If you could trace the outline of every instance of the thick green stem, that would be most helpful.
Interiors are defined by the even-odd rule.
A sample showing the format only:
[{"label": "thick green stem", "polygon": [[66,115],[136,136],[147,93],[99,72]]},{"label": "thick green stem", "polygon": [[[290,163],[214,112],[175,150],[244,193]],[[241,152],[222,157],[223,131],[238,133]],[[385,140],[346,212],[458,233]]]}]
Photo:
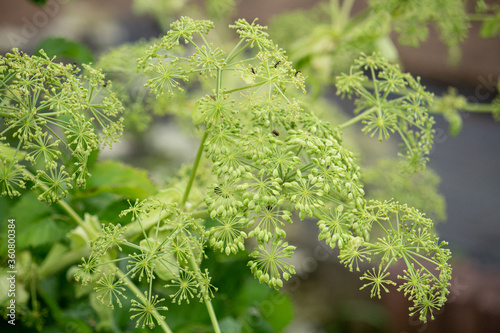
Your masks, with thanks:
[{"label": "thick green stem", "polygon": [[491,113],[494,111],[494,107],[492,104],[484,103],[468,103],[461,108],[461,110],[468,112],[487,113]]},{"label": "thick green stem", "polygon": [[[203,152],[204,144],[208,136],[208,129],[204,135],[200,144],[196,158],[190,176],[187,186],[185,190],[181,204],[181,206],[183,209],[186,203],[193,183]],[[216,95],[218,95],[221,89],[222,83],[222,70],[219,68],[217,71],[217,76]]]},{"label": "thick green stem", "polygon": [[211,320],[215,333],[221,333],[221,331],[219,327],[216,315],[211,302],[210,300],[206,301],[205,300],[205,304]]},{"label": "thick green stem", "polygon": [[208,131],[206,131],[204,135],[200,144],[199,148],[191,173],[186,189],[184,193],[183,198],[181,203],[181,207],[184,207],[186,203],[192,186],[201,157],[203,152],[204,144],[208,136]]},{"label": "thick green stem", "polygon": [[45,260],[39,268],[38,273],[38,280],[42,280],[49,276],[50,276],[79,261],[82,257],[86,257],[90,254],[90,250],[86,247],[82,247],[75,250],[71,250],[59,257],[57,261],[50,261],[50,263],[45,264]]},{"label": "thick green stem", "polygon": [[341,29],[340,11],[340,7],[339,0],[330,0],[330,11],[331,25],[339,30]]},{"label": "thick green stem", "polygon": [[341,9],[341,17],[342,17],[344,21],[343,27],[345,24],[345,22],[348,22],[350,18],[351,11],[355,0],[344,0]]}]

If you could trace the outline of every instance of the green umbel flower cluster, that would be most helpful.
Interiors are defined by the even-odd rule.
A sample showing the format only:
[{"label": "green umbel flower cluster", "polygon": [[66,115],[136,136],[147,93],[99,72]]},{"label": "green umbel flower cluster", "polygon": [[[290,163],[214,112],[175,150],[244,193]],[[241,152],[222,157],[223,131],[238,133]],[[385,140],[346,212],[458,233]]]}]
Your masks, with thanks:
[{"label": "green umbel flower cluster", "polygon": [[433,232],[433,223],[417,210],[393,201],[369,201],[362,213],[354,217],[351,225],[355,225],[361,230],[369,232],[377,237],[376,241],[369,241],[352,233],[348,228],[350,216],[343,214],[342,209],[338,209],[335,215],[330,215],[318,223],[321,232],[319,236],[332,246],[337,242],[340,249],[339,260],[351,270],[355,269],[359,271],[365,261],[378,264],[376,269],[366,270],[361,279],[368,282],[360,289],[371,288],[371,297],[376,295],[380,298],[380,290],[388,291],[387,286],[397,284],[389,278],[389,266],[396,262],[402,262],[406,269],[396,278],[400,283],[397,289],[402,292],[415,304],[409,309],[414,313],[420,313],[420,320],[425,322],[429,317],[433,319],[433,312],[443,306],[449,293],[448,289],[452,271],[451,266],[447,263],[451,256],[451,251],[443,247],[448,243],[439,240]]},{"label": "green umbel flower cluster", "polygon": [[[151,286],[156,275],[163,280],[172,280],[168,286],[178,289],[171,297],[175,303],[197,297],[204,302],[214,296],[208,272],[201,272],[199,265],[206,245],[229,255],[250,249],[249,269],[259,281],[277,289],[296,272],[290,260],[296,247],[286,241],[286,224],[292,223],[292,214],[304,219],[319,219],[319,239],[340,250],[339,260],[351,270],[366,270],[361,279],[369,281],[363,287],[371,287],[373,297],[399,281],[399,287],[414,303],[412,312],[419,312],[421,320],[426,320],[427,315],[444,304],[452,271],[447,263],[450,255],[434,234],[431,222],[415,209],[392,201],[366,201],[359,167],[353,153],[343,146],[341,126],[334,126],[320,119],[301,101],[300,94],[304,89],[304,78],[301,72],[294,69],[285,52],[270,40],[263,26],[240,19],[232,27],[241,39],[229,53],[208,43],[207,36],[214,25],[209,21],[197,21],[184,17],[175,23],[162,41],[153,45],[139,61],[139,66],[150,78],[147,85],[156,96],[173,96],[186,88],[186,82],[201,80],[199,86],[208,87],[206,95],[191,102],[193,122],[205,132],[182,199],[179,206],[167,205],[158,200],[138,202],[125,212],[140,224],[144,239],[138,245],[109,235],[94,244],[117,244],[134,248],[136,252],[121,259],[128,261],[126,276],[146,280]],[[358,62],[358,68],[370,68],[377,85],[373,94],[362,86],[364,75],[358,70],[343,80],[344,92],[358,94],[361,101],[359,105],[367,121],[378,123],[376,117],[382,114],[382,122],[386,125],[381,135],[399,130],[408,144],[408,153],[422,155],[427,151],[432,133],[432,119],[426,115],[425,104],[430,96],[417,81],[375,56],[364,56]],[[200,164],[209,164],[215,183],[205,188],[204,203],[188,200],[191,188],[196,186]],[[94,275],[104,254],[103,246],[81,265],[80,274],[82,278]],[[159,301],[150,293],[135,303],[134,311],[147,308],[154,312]],[[416,92],[398,100],[387,101],[388,94],[407,85]],[[403,262],[408,268],[394,279],[390,279],[389,266],[396,262]],[[209,226],[192,217],[200,213],[211,218]],[[149,326],[154,318],[138,316]],[[185,46],[185,55],[178,56],[180,46]],[[374,270],[365,266],[368,261],[376,264]],[[199,163],[204,153],[209,162]],[[114,234],[114,227],[102,233]],[[102,295],[101,300],[108,300],[110,295]],[[367,122],[367,131],[374,131]]]},{"label": "green umbel flower cluster", "polygon": [[[210,245],[229,254],[243,249],[244,239],[252,236],[259,244],[252,257],[261,259],[251,261],[249,265],[257,278],[278,289],[293,271],[293,266],[279,258],[290,257],[294,247],[282,242],[286,235],[283,226],[291,221],[292,210],[296,210],[301,218],[311,217],[328,202],[346,202],[356,210],[363,206],[363,191],[359,179],[359,172],[352,153],[343,148],[339,132],[319,119],[301,104],[296,91],[304,89],[304,78],[287,59],[285,52],[269,39],[264,27],[240,19],[232,27],[240,37],[240,42],[228,55],[208,43],[204,37],[212,27],[211,23],[182,18],[163,39],[163,43],[154,45],[140,62],[148,73],[156,71],[148,84],[156,94],[172,94],[177,89],[182,89],[181,81],[188,80],[191,73],[214,81],[214,91],[198,101],[194,117],[206,126],[205,152],[213,163],[213,172],[219,182],[210,186],[205,200],[210,216],[220,224],[208,232]],[[169,51],[178,45],[180,40],[195,46],[194,55],[188,58],[171,57]],[[235,89],[225,88],[226,72],[242,79]],[[274,256],[275,260],[268,261],[269,256]]]},{"label": "green umbel flower cluster", "polygon": [[[397,65],[391,64],[378,55],[363,55],[352,66],[349,74],[343,74],[337,78],[337,84],[338,94],[356,96],[355,102],[357,106],[355,112],[359,115],[352,120],[357,121],[361,120],[364,125],[363,132],[372,136],[377,135],[379,141],[386,140],[393,134],[397,133],[402,140],[403,152],[399,155],[405,158],[403,167],[406,171],[413,172],[424,170],[430,152],[432,148],[434,132],[433,128],[434,120],[428,113],[428,106],[432,105],[433,95],[425,90],[419,80],[407,73],[402,73]],[[363,83],[370,83],[373,89],[367,89]],[[400,94],[400,97],[392,98],[391,94]]]},{"label": "green umbel flower cluster", "polygon": [[[177,291],[170,295],[173,302],[180,303],[195,298],[205,301],[212,298],[216,289],[210,282],[211,279],[207,271],[203,272],[199,269],[205,240],[199,236],[205,233],[201,221],[194,219],[190,214],[180,211],[175,204],[167,203],[157,199],[147,199],[130,204],[130,208],[122,212],[121,217],[130,216],[131,221],[137,224],[143,237],[137,242],[127,241],[128,229],[119,225],[109,225],[101,230],[97,238],[91,242],[91,255],[80,264],[75,279],[84,285],[95,283],[94,291],[101,302],[111,308],[116,304],[122,307],[122,300],[127,298],[124,294],[125,287],[133,284],[132,279],[146,282],[150,288],[144,295],[138,294],[132,300],[132,319],[136,320],[136,326],[154,328],[157,322],[162,322],[164,318],[158,311],[168,310],[163,304],[165,300],[152,293],[153,282],[156,278],[171,282],[164,286]],[[122,272],[116,265],[121,261],[126,262],[126,272]],[[121,255],[125,248],[129,248],[128,255]]]},{"label": "green umbel flower cluster", "polygon": [[[0,139],[7,142],[0,145],[0,183],[2,195],[16,196],[20,195],[19,188],[24,188],[27,180],[34,182],[34,188],[39,188],[41,192],[39,200],[50,203],[57,201],[68,194],[68,190],[74,187],[85,187],[88,172],[87,165],[91,152],[117,141],[122,132],[122,119],[118,117],[122,110],[121,104],[109,90],[111,84],[104,81],[104,75],[90,66],[83,64],[83,74],[76,65],[56,63],[41,51],[42,56],[29,56],[15,49],[11,52],[0,58],[0,115],[3,119],[0,129]],[[36,171],[35,177],[28,171],[23,159],[31,164]]]}]

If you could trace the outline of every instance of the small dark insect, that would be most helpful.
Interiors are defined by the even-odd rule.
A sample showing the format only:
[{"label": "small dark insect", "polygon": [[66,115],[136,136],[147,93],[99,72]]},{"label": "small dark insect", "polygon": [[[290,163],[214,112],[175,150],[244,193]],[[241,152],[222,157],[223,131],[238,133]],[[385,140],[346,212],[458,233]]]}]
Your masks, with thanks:
[{"label": "small dark insect", "polygon": [[105,83],[101,86],[106,87],[108,83],[107,82],[103,82]]},{"label": "small dark insect", "polygon": [[281,62],[282,61],[278,61],[274,64],[274,68],[278,68],[277,67]]},{"label": "small dark insect", "polygon": [[221,192],[220,186],[219,188],[218,186],[214,188],[214,193],[218,195],[221,195],[222,191]]},{"label": "small dark insect", "polygon": [[212,95],[209,97],[213,100],[216,100],[216,97],[213,95]]},{"label": "small dark insect", "polygon": [[298,69],[295,73],[295,77],[297,77],[298,74],[302,72],[299,70]]},{"label": "small dark insect", "polygon": [[203,75],[203,71],[202,73],[200,70],[199,75]]},{"label": "small dark insect", "polygon": [[274,208],[272,206],[268,205],[267,208],[268,211],[270,211]]},{"label": "small dark insect", "polygon": [[255,76],[256,73],[254,68],[252,66],[251,71]]},{"label": "small dark insect", "polygon": [[279,136],[279,132],[277,130],[273,130],[272,132],[275,136]]}]

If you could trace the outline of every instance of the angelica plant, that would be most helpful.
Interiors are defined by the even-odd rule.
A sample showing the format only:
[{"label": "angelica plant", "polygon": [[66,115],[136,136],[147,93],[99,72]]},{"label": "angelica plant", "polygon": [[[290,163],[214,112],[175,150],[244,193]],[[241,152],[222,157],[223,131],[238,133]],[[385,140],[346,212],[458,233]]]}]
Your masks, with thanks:
[{"label": "angelica plant", "polygon": [[[365,133],[385,141],[395,134],[402,140],[403,169],[413,172],[423,170],[432,144],[433,120],[429,114],[434,98],[419,81],[375,53],[358,57],[349,72],[336,78],[339,94],[356,98],[357,116],[344,122],[329,122],[318,115],[306,96],[306,76],[289,59],[286,52],[270,39],[265,26],[241,19],[229,27],[238,42],[216,45],[212,40],[214,22],[181,17],[162,38],[132,46],[119,47],[101,58],[97,65],[102,71],[90,65],[60,64],[40,52],[41,56],[29,56],[17,50],[0,58],[0,135],[0,181],[3,196],[16,197],[23,193],[19,204],[32,203],[23,190],[29,184],[40,201],[52,204],[46,214],[79,225],[68,233],[69,241],[54,244],[29,282],[33,301],[38,295],[55,308],[48,296],[37,290],[37,280],[82,258],[70,273],[102,310],[103,316],[125,307],[136,328],[160,328],[166,332],[173,332],[168,309],[197,300],[205,307],[214,331],[221,332],[221,325],[212,303],[222,286],[214,282],[215,270],[206,267],[210,255],[245,257],[248,271],[260,283],[279,291],[295,273],[292,258],[297,247],[287,239],[287,226],[298,219],[317,224],[319,240],[339,250],[338,260],[350,270],[357,272],[372,297],[380,297],[391,288],[400,290],[413,304],[409,311],[425,321],[444,305],[451,277],[450,252],[434,233],[433,222],[417,209],[388,197],[371,200],[365,193],[363,173],[355,153],[345,146],[343,130],[359,122]],[[174,107],[177,114],[192,120],[201,139],[193,165],[183,167],[162,191],[156,191],[143,172],[111,162],[95,165],[93,161],[100,148],[111,145],[121,134],[124,120],[144,130],[151,121],[149,111]],[[130,78],[129,83],[112,85],[104,76],[106,71]],[[398,274],[390,268],[395,262],[405,267]],[[136,74],[129,55],[138,55]],[[136,82],[144,83],[146,87],[136,89]]]},{"label": "angelica plant", "polygon": [[[221,330],[211,302],[217,294],[217,287],[211,283],[211,272],[201,267],[208,246],[229,256],[245,250],[249,252],[248,268],[258,281],[278,290],[296,271],[290,259],[296,247],[287,241],[286,227],[296,216],[302,220],[317,220],[320,238],[333,248],[339,247],[339,261],[352,271],[363,271],[362,279],[374,298],[389,290],[388,286],[394,285],[414,303],[410,310],[424,322],[445,304],[451,277],[450,252],[434,233],[432,222],[416,209],[392,200],[366,201],[361,172],[355,154],[344,146],[341,130],[359,121],[365,122],[365,131],[386,140],[391,133],[398,133],[406,144],[407,166],[411,169],[422,169],[432,141],[432,119],[425,110],[432,97],[418,81],[376,55],[360,57],[350,74],[339,79],[340,92],[358,96],[359,116],[341,124],[331,124],[317,117],[307,104],[301,102],[300,92],[305,92],[305,76],[290,63],[285,52],[269,38],[264,26],[241,19],[231,26],[239,37],[238,43],[228,51],[209,42],[213,22],[182,17],[161,40],[153,44],[138,61],[140,71],[149,78],[146,85],[157,98],[172,98],[199,81],[206,93],[203,97],[188,95],[192,120],[202,133],[197,156],[183,183],[182,194],[166,200],[159,197],[135,201],[120,215],[132,219],[126,228],[114,223],[100,230],[91,244],[92,252],[80,265],[76,278],[84,284],[94,283],[98,299],[110,307],[124,303],[123,288],[129,288],[135,293],[130,310],[137,326],[154,328],[157,324],[170,333],[165,293],[176,304],[196,299],[205,304],[215,333]],[[369,91],[360,84],[366,79],[361,69],[368,69],[375,83],[373,91]],[[396,100],[388,100],[389,94],[408,87],[411,92]],[[397,262],[404,264],[405,270],[394,277],[388,267]],[[140,291],[136,284],[146,284],[146,292]],[[164,292],[159,291],[159,284],[167,288]],[[170,191],[180,188],[173,183]],[[206,184],[206,178],[212,180],[212,185]]]}]

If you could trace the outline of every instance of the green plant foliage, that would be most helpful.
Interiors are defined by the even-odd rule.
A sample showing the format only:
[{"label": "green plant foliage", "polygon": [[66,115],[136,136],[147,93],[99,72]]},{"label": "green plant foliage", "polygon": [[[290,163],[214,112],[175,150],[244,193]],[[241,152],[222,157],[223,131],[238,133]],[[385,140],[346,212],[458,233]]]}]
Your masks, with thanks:
[{"label": "green plant foliage", "polygon": [[[11,208],[12,211],[9,216],[19,221],[17,225],[16,242],[18,250],[26,249],[31,247],[35,248],[41,245],[46,245],[63,239],[71,227],[68,223],[55,217],[54,210],[46,205],[37,200],[37,196],[33,193],[28,193],[21,197],[19,201]],[[4,253],[8,250],[5,246],[1,251]]]},{"label": "green plant foliage", "polygon": [[485,19],[483,24],[481,28],[480,35],[483,38],[490,38],[498,36],[500,36],[500,14],[497,13],[495,16],[489,17]]},{"label": "green plant foliage", "polygon": [[375,12],[368,9],[354,18],[349,18],[351,7],[354,1],[344,1],[342,5],[337,1],[321,2],[310,10],[306,11],[295,11],[279,15],[273,19],[271,24],[272,36],[281,43],[290,53],[290,58],[308,77],[308,83],[312,88],[314,93],[318,95],[326,84],[332,83],[335,76],[347,70],[356,58],[363,52],[367,53],[380,52],[387,58],[393,61],[397,59],[397,53],[388,36],[391,30],[391,15],[380,10]]},{"label": "green plant foliage", "polygon": [[[343,74],[337,78],[337,88],[339,94],[357,97],[355,113],[359,115],[347,124],[361,120],[364,125],[362,131],[372,136],[377,135],[379,141],[387,140],[392,134],[397,133],[403,141],[403,152],[399,154],[405,157],[403,167],[405,171],[413,172],[423,170],[433,143],[433,128],[434,120],[428,113],[428,107],[432,104],[433,95],[427,92],[420,82],[419,78],[415,79],[411,75],[401,72],[398,66],[390,64],[384,59],[374,54],[370,56],[364,55],[357,59],[351,69],[349,74]],[[373,91],[367,90],[362,84],[370,80],[373,85]],[[391,98],[390,94],[399,92],[404,89],[402,96],[397,98]],[[364,72],[369,72],[369,78]]]},{"label": "green plant foliage", "polygon": [[91,51],[84,45],[74,41],[68,40],[64,38],[46,38],[40,42],[40,43],[37,47],[38,51],[34,54],[38,56],[42,55],[38,50],[43,50],[48,57],[68,58],[77,62],[82,63],[90,63],[93,61],[93,57]]},{"label": "green plant foliage", "polygon": [[[80,74],[80,69],[74,65],[55,63],[40,49],[41,56],[29,56],[15,49],[0,59],[1,98],[0,114],[4,119],[0,134],[0,140],[10,139],[6,144],[16,149],[14,156],[3,156],[0,163],[2,195],[16,196],[21,193],[17,189],[25,187],[25,181],[29,180],[34,183],[34,187],[43,190],[38,199],[48,203],[55,202],[66,196],[73,187],[85,187],[88,174],[87,165],[90,154],[100,146],[107,146],[117,141],[122,131],[122,119],[118,118],[122,108],[121,104],[112,93],[106,91],[106,84],[101,73],[89,66],[83,65],[84,73]],[[30,174],[21,163],[22,156],[36,168],[36,175]],[[65,162],[70,155],[72,162]],[[99,126],[102,133],[96,132]]]},{"label": "green plant foliage", "polygon": [[[392,31],[398,32],[398,42],[403,45],[416,47],[427,39],[429,34],[429,24],[435,24],[439,30],[441,39],[449,48],[454,48],[467,37],[470,21],[477,19],[467,13],[464,2],[460,0],[438,1],[423,1],[373,0],[363,3],[363,10],[353,15],[352,11],[355,0],[344,1],[331,0],[321,2],[310,10],[303,10],[282,14],[273,19],[272,27],[275,38],[279,38],[291,52],[291,57],[299,66],[308,70],[317,82],[329,82],[331,75],[345,70],[360,53],[380,52],[392,61],[397,60],[397,52],[391,42],[389,36]],[[497,17],[492,14],[479,18],[484,21],[482,35],[490,37],[495,34]],[[478,12],[495,12],[499,8],[484,6]]]},{"label": "green plant foliage", "polygon": [[[148,129],[151,123],[152,119],[156,116],[168,114],[187,114],[193,105],[187,105],[184,101],[184,94],[177,94],[172,98],[162,97],[158,98],[150,94],[144,89],[144,85],[149,77],[146,73],[137,71],[137,58],[142,57],[145,51],[150,47],[151,41],[142,41],[132,44],[125,44],[112,49],[108,52],[100,56],[95,67],[102,69],[108,79],[113,80],[113,85],[108,89],[112,90],[122,103],[124,107],[123,117],[125,127],[130,131],[143,132]],[[182,53],[182,48],[181,46],[176,54]]]},{"label": "green plant foliage", "polygon": [[[397,42],[402,45],[416,47],[428,39],[430,26],[434,27],[439,31],[440,39],[448,46],[450,62],[457,64],[460,58],[459,44],[468,36],[472,21],[482,23],[479,35],[483,38],[492,38],[499,34],[499,19],[500,5],[477,0],[475,11],[467,11],[464,1],[458,0],[437,1],[429,0],[422,1],[374,0],[364,2],[352,0],[342,1],[330,0],[320,2],[310,10],[301,10],[284,13],[273,18],[271,25],[272,34],[289,52],[289,56],[299,69],[306,74],[314,96],[318,98],[331,83],[335,83],[340,74],[348,73],[349,69],[362,54],[380,54],[390,63],[398,63],[398,52],[392,40],[395,31],[398,35]],[[427,106],[430,112],[443,115],[450,124],[450,134],[455,135],[460,131],[462,121],[458,111],[482,112],[495,113],[495,106],[491,104],[468,103],[466,97],[457,94],[456,90],[451,89],[447,95],[434,98],[434,103]],[[368,77],[364,84],[373,88],[372,78]],[[359,3],[363,10],[354,12],[355,3]],[[406,95],[406,89],[392,93]]]},{"label": "green plant foliage", "polygon": [[149,179],[147,173],[143,170],[136,169],[118,162],[112,161],[105,161],[95,165],[92,169],[92,175],[87,184],[88,190],[79,195],[79,197],[86,196],[95,196],[104,193],[111,193],[118,194],[131,199],[138,199],[142,200],[152,196],[157,192],[156,188]]},{"label": "green plant foliage", "polygon": [[370,5],[375,12],[381,11],[390,13],[394,21],[394,30],[399,33],[399,42],[405,45],[417,46],[428,38],[428,31],[427,24],[430,22],[436,22],[437,27],[439,28],[441,40],[449,46],[455,46],[464,40],[467,35],[469,24],[464,1],[459,0],[441,1],[432,1],[404,2],[396,0],[384,1],[386,0],[371,0]]},{"label": "green plant foliage", "polygon": [[[0,203],[0,209],[16,219],[26,278],[19,282],[20,302],[33,327],[57,331],[59,327],[70,327],[83,331],[127,331],[149,329],[167,332],[280,332],[294,319],[291,300],[279,291],[295,273],[294,254],[297,247],[287,235],[287,226],[299,220],[318,224],[318,239],[338,251],[338,260],[362,280],[361,288],[377,299],[387,292],[398,290],[412,303],[409,312],[425,322],[441,309],[448,297],[451,275],[450,252],[435,234],[433,222],[423,212],[436,220],[444,218],[444,199],[437,194],[438,178],[425,166],[432,148],[434,121],[429,112],[442,114],[450,121],[452,134],[461,129],[459,110],[484,110],[453,91],[436,98],[415,78],[392,63],[398,57],[388,36],[394,29],[406,43],[416,45],[427,38],[427,23],[435,20],[447,45],[454,48],[466,35],[470,20],[460,0],[411,2],[372,0],[362,13],[349,17],[354,1],[331,1],[309,16],[296,12],[278,19],[284,30],[275,33],[291,51],[290,55],[270,38],[268,28],[241,18],[221,33],[212,21],[182,17],[170,25],[164,20],[184,8],[186,1],[135,0],[135,9],[156,15],[166,32],[162,38],[119,46],[99,58],[96,67],[56,63],[50,56],[66,54],[86,63],[89,54],[73,43],[54,39],[41,44],[45,48],[60,47],[31,56],[16,50],[0,58]],[[175,114],[180,123],[201,139],[194,164],[182,167],[173,175],[166,175],[162,187],[152,183],[146,171],[114,161],[97,161],[98,150],[118,140],[125,121],[135,132],[146,131],[155,114]],[[384,141],[395,135],[401,144],[400,164],[388,159],[371,168],[362,168],[343,130],[360,123],[364,133]],[[355,116],[346,121],[318,99],[321,91],[334,80],[339,94],[355,99]],[[223,20],[235,6],[233,0],[207,0],[206,10]],[[61,311],[58,298],[77,303],[85,295],[91,299],[82,306],[100,321],[94,324],[72,307]],[[495,23],[481,16],[485,36],[498,33]],[[497,8],[479,1],[477,15],[496,13]],[[499,98],[487,109],[500,119]],[[78,282],[75,291],[61,286],[62,281]],[[306,96],[306,76],[314,94]],[[46,324],[43,306],[51,312]]]},{"label": "green plant foliage", "polygon": [[431,111],[433,111],[437,113],[441,113],[448,122],[450,127],[449,130],[450,134],[454,136],[460,132],[462,128],[462,119],[459,113],[459,110],[464,109],[467,105],[467,101],[465,97],[457,94],[456,89],[451,88],[448,90],[448,94],[443,95],[441,98],[435,100],[435,101],[431,107]]},{"label": "green plant foliage", "polygon": [[[206,245],[229,256],[249,248],[246,239],[253,238],[257,245],[249,255],[248,268],[259,281],[277,289],[296,272],[289,260],[296,247],[287,243],[284,225],[292,222],[293,212],[301,218],[319,218],[319,238],[340,249],[339,261],[351,270],[365,268],[364,263],[371,262],[377,269],[367,269],[362,278],[377,296],[398,281],[399,287],[414,303],[412,309],[423,321],[445,302],[452,270],[447,263],[450,255],[433,233],[432,223],[417,210],[393,201],[366,201],[357,163],[353,153],[343,147],[340,126],[333,126],[319,119],[301,102],[297,91],[304,90],[304,78],[288,59],[284,51],[271,41],[263,26],[240,19],[233,26],[240,40],[229,53],[209,43],[206,38],[214,23],[182,17],[162,39],[153,45],[139,61],[139,68],[151,77],[146,84],[158,98],[172,97],[184,90],[187,81],[200,80],[209,87],[206,96],[197,99],[196,123],[205,130],[182,200],[173,203],[155,199],[138,200],[121,214],[132,217],[130,226],[137,225],[136,232],[142,235],[140,242],[127,240],[131,233],[119,225],[110,225],[100,231],[97,239],[92,242],[92,254],[81,263],[76,278],[85,284],[98,280],[99,298],[111,307],[122,294],[121,283],[135,279],[149,284],[148,292],[139,294],[132,300],[132,317],[138,326],[166,325],[162,314],[166,309],[163,298],[154,292],[153,280],[171,275],[167,288],[176,290],[169,295],[174,303],[186,303],[195,298],[205,303],[215,330],[219,330],[211,304],[217,290],[207,269],[200,268]],[[415,168],[422,167],[432,139],[432,119],[427,115],[426,107],[432,96],[414,79],[375,55],[361,57],[350,75],[338,79],[340,92],[359,95],[359,111],[366,119],[366,131],[379,133],[381,139],[396,131],[411,144],[407,149]],[[207,155],[214,183],[205,190],[206,209],[188,198],[197,175],[203,153]],[[389,266],[397,261],[405,263],[407,270],[396,278],[389,278]],[[374,92],[370,92],[360,84],[365,78],[362,69],[370,70],[374,84]],[[389,94],[407,86],[413,91],[400,99],[388,100]],[[179,45],[192,44],[193,54],[177,55]],[[214,220],[207,225],[195,217],[200,213]],[[127,263],[125,273],[116,267],[121,260]],[[407,279],[415,280],[415,289],[405,287]],[[239,85],[227,79],[228,74],[241,79]],[[120,256],[110,256],[108,251],[116,247]],[[434,265],[440,274],[431,274],[428,265]],[[376,119],[379,114],[387,124]],[[112,295],[103,290],[117,290]],[[378,238],[370,243],[371,234]]]}]

